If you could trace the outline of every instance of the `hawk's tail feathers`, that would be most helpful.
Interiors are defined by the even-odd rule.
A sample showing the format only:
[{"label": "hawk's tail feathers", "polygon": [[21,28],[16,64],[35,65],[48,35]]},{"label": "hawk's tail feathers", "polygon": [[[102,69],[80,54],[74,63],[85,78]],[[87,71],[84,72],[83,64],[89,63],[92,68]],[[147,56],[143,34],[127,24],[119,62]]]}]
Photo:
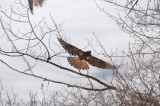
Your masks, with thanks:
[{"label": "hawk's tail feathers", "polygon": [[73,66],[78,69],[80,70],[83,69],[81,70],[85,70],[89,69],[87,62],[84,60],[80,60],[79,57],[68,57],[67,59],[71,66]]}]

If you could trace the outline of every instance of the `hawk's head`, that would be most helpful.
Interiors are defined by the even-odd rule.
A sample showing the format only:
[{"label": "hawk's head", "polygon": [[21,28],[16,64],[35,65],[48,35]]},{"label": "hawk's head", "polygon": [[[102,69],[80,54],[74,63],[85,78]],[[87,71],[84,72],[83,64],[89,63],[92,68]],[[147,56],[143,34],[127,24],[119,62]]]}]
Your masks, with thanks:
[{"label": "hawk's head", "polygon": [[78,55],[81,61],[82,60],[86,60],[88,56],[91,56],[91,51],[87,51],[85,52],[80,52]]},{"label": "hawk's head", "polygon": [[90,56],[91,55],[91,51],[86,51],[85,54],[86,56]]}]

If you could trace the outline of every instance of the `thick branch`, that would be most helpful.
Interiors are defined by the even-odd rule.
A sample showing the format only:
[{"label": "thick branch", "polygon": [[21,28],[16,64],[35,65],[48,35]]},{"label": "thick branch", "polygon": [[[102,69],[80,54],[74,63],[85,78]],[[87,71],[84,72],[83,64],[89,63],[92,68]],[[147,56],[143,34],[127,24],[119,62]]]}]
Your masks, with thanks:
[{"label": "thick branch", "polygon": [[47,81],[60,84],[65,85],[67,85],[69,87],[81,88],[81,89],[93,91],[103,91],[111,89],[116,90],[112,88],[115,88],[113,87],[109,87],[101,89],[97,89],[84,87],[71,84],[70,84],[63,82],[59,81],[51,80],[47,78],[33,74],[26,73],[25,71],[20,71],[12,67],[8,64],[2,60],[0,60],[0,62],[1,62],[11,69],[12,70],[16,71],[16,72],[30,76],[41,79],[45,81]]}]

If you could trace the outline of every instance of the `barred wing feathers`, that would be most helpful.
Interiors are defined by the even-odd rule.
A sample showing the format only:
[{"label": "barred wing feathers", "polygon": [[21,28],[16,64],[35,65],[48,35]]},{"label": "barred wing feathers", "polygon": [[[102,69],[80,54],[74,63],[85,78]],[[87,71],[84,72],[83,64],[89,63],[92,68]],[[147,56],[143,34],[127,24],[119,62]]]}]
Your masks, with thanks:
[{"label": "barred wing feathers", "polygon": [[60,43],[67,52],[72,55],[76,56],[77,55],[81,55],[79,54],[84,52],[83,51],[72,45],[66,42],[59,38],[58,39]]},{"label": "barred wing feathers", "polygon": [[89,56],[87,59],[87,62],[93,66],[95,66],[99,68],[108,69],[116,69],[116,67],[104,61],[93,56]]}]

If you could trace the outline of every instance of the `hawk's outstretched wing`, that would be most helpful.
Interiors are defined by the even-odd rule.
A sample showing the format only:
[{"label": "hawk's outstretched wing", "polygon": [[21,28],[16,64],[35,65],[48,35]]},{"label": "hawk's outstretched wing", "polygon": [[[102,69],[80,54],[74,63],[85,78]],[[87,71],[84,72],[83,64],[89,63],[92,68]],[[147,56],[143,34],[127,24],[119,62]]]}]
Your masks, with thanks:
[{"label": "hawk's outstretched wing", "polygon": [[91,53],[88,54],[88,52],[85,52],[70,44],[66,42],[59,38],[58,39],[60,43],[67,52],[68,50],[68,53],[72,55],[76,55],[79,57],[68,57],[67,59],[69,63],[73,66],[78,69],[89,69],[87,62],[92,65],[100,68],[107,69],[116,69],[116,66],[114,66],[106,62],[91,55]]},{"label": "hawk's outstretched wing", "polygon": [[43,0],[28,0],[29,6],[30,9],[32,14],[33,14],[33,7],[34,5],[37,6],[39,5],[42,6],[42,3],[45,1]]},{"label": "hawk's outstretched wing", "polygon": [[60,43],[67,52],[72,55],[77,56],[75,55],[80,55],[80,53],[85,53],[83,51],[72,45],[66,42],[59,38],[58,39]]},{"label": "hawk's outstretched wing", "polygon": [[99,68],[108,69],[116,69],[116,66],[114,66],[104,61],[93,56],[88,56],[87,60],[86,61],[93,66],[95,66]]}]

